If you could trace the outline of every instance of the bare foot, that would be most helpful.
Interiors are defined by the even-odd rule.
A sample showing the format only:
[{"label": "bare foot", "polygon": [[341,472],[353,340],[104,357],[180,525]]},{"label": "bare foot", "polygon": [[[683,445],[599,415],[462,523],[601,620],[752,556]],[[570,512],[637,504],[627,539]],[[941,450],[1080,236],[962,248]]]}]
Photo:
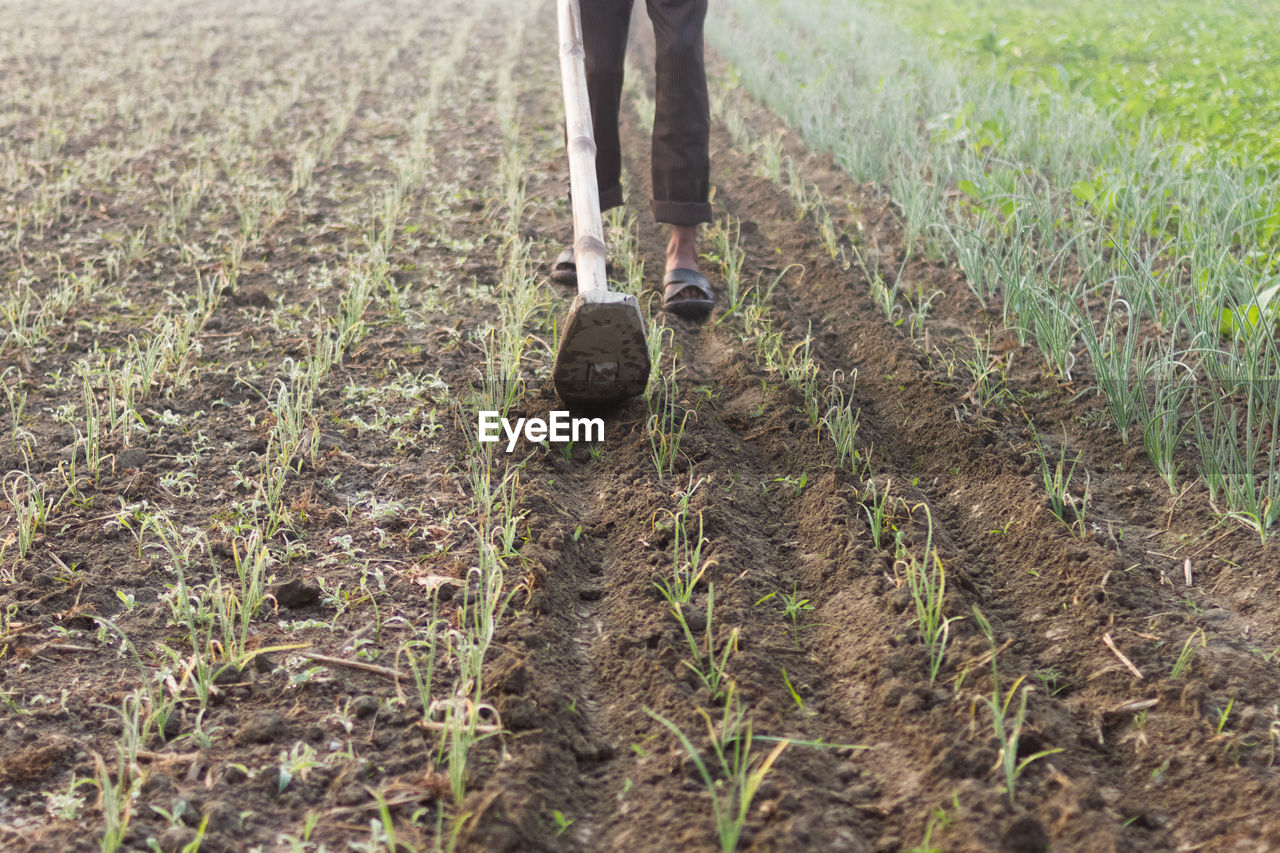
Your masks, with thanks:
[{"label": "bare foot", "polygon": [[671,234],[666,253],[666,272],[677,268],[697,270],[697,226],[672,226]]}]

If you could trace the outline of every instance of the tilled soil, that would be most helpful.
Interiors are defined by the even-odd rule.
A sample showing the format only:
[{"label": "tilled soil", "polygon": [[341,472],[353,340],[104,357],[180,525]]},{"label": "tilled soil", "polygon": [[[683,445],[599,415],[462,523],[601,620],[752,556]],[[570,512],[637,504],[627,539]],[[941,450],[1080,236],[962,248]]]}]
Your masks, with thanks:
[{"label": "tilled soil", "polygon": [[[670,515],[681,493],[703,525],[705,574],[684,616],[702,643],[709,599],[714,598],[709,635],[756,734],[756,756],[791,738],[753,799],[739,847],[766,850],[949,850],[1265,850],[1280,845],[1274,754],[1280,732],[1275,548],[1216,518],[1198,487],[1171,496],[1140,451],[1104,429],[1086,370],[1067,386],[1046,375],[1038,354],[997,335],[1007,393],[985,408],[946,360],[994,323],[945,261],[907,260],[902,286],[940,294],[914,337],[877,307],[863,266],[833,261],[784,188],[760,175],[759,152],[735,147],[719,120],[712,139],[716,214],[740,222],[744,282],[778,283],[768,310],[789,348],[806,339],[824,377],[840,371],[859,411],[858,443],[880,488],[899,498],[887,540],[875,547],[864,508],[869,485],[842,466],[783,379],[758,363],[739,317],[717,315],[705,326],[651,315],[671,331],[661,369],[675,367],[687,423],[676,473],[658,475],[643,399],[608,414],[605,438],[593,447],[520,447],[499,463],[516,472],[520,538],[506,581],[511,594],[483,678],[504,730],[472,750],[462,805],[453,805],[441,746],[405,673],[404,646],[437,620],[456,623],[474,548],[464,457],[472,424],[455,404],[474,380],[501,273],[502,159],[499,96],[509,66],[528,163],[523,233],[548,260],[569,234],[551,6],[518,12],[501,5],[348,4],[245,16],[237,3],[202,5],[187,23],[122,14],[98,36],[137,46],[167,32],[244,32],[246,38],[184,61],[216,79],[250,89],[248,70],[298,62],[309,85],[254,142],[269,180],[289,185],[291,148],[324,126],[356,77],[356,110],[313,182],[244,248],[244,273],[202,328],[194,381],[156,389],[130,466],[118,464],[60,507],[25,560],[6,550],[3,604],[11,609],[0,679],[7,710],[0,748],[0,824],[6,849],[94,849],[101,824],[93,787],[97,755],[114,773],[121,698],[140,684],[138,667],[100,623],[118,625],[154,671],[166,666],[159,644],[182,645],[164,601],[174,581],[160,554],[118,519],[144,505],[210,536],[206,576],[236,557],[235,509],[266,445],[267,395],[284,359],[308,353],[316,316],[333,312],[394,173],[424,81],[441,78],[428,181],[405,192],[410,214],[389,255],[399,299],[380,298],[369,309],[366,335],[328,377],[317,400],[322,454],[288,482],[292,524],[274,548],[272,613],[254,624],[256,646],[308,645],[260,655],[200,711],[188,701],[172,732],[145,745],[126,849],[180,848],[207,816],[201,850],[340,848],[391,842],[378,830],[380,798],[401,844],[480,850],[716,850],[711,797],[687,752],[655,714],[682,730],[709,761],[706,717],[718,724],[724,709],[690,670],[687,640],[656,586],[672,562]],[[57,408],[80,400],[79,385],[57,381],[95,342],[102,351],[142,336],[194,277],[220,268],[158,244],[116,286],[73,307],[41,348],[5,350],[6,382],[27,391],[28,462],[16,443],[4,468],[51,476],[76,453]],[[896,210],[881,188],[856,186],[736,88],[713,56],[713,86],[759,140],[776,134],[864,257],[888,278],[907,254]],[[35,239],[3,269],[45,283],[103,253],[111,231],[135,231],[157,218],[161,195],[84,187],[103,196]],[[931,541],[947,571],[948,652],[933,684],[902,566],[894,562],[894,531],[917,554]],[[1090,490],[1083,536],[1048,512],[1028,423],[1079,460]],[[1030,685],[1017,758],[1035,756],[1007,792],[987,697],[1004,698]],[[237,227],[230,177],[216,176],[205,214],[182,240],[216,256]],[[648,192],[648,142],[630,94],[622,126],[631,207],[642,212]],[[556,409],[545,347],[531,347],[518,417]],[[129,168],[163,174],[190,153],[197,131],[179,123],[170,142],[138,153]],[[639,212],[639,246],[655,280],[665,235]],[[56,155],[69,159],[122,138],[111,122]],[[649,85],[653,55],[641,16],[632,67]],[[548,341],[570,295],[551,291],[548,315],[530,333]],[[1205,642],[1176,681],[1173,664],[1196,630]],[[458,31],[467,39],[456,65],[441,75]],[[994,645],[981,633],[975,607],[992,624]]]}]

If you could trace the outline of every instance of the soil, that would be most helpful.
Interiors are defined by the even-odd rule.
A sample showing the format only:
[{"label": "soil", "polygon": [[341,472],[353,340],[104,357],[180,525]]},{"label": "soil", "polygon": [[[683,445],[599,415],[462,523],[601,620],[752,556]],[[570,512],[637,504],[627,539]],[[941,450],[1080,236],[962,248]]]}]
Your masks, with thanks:
[{"label": "soil", "polygon": [[[401,298],[371,305],[364,337],[325,381],[317,399],[321,454],[287,482],[292,524],[274,545],[271,612],[254,624],[253,646],[269,650],[222,684],[203,712],[187,695],[172,728],[145,745],[125,849],[181,849],[206,819],[200,850],[348,849],[378,836],[383,801],[403,850],[456,840],[461,850],[717,850],[710,794],[664,716],[709,756],[704,713],[717,723],[724,708],[689,671],[686,639],[654,584],[673,559],[668,515],[682,491],[704,526],[706,573],[685,616],[697,634],[712,596],[715,647],[737,641],[726,670],[751,721],[758,755],[791,738],[754,797],[739,846],[751,850],[1268,850],[1280,847],[1278,559],[1274,547],[1216,514],[1198,485],[1171,494],[1137,447],[1110,431],[1086,368],[1064,384],[1009,333],[993,331],[1006,393],[984,407],[949,362],[1001,319],[978,304],[954,264],[907,251],[900,216],[882,187],[857,185],[737,88],[713,55],[711,80],[759,140],[776,134],[861,255],[912,292],[938,293],[921,327],[885,319],[862,266],[834,261],[784,188],[762,176],[759,151],[736,148],[717,119],[712,154],[716,215],[739,221],[746,283],[776,283],[769,312],[789,348],[807,338],[824,377],[839,370],[859,412],[858,442],[880,488],[902,499],[891,519],[903,541],[920,550],[929,526],[947,575],[948,652],[934,681],[892,539],[875,547],[864,508],[870,485],[839,465],[829,442],[806,418],[799,395],[758,362],[738,316],[698,325],[647,310],[671,332],[662,368],[676,367],[687,424],[678,471],[661,478],[653,461],[644,399],[610,411],[601,443],[496,455],[517,474],[518,558],[509,561],[507,606],[482,678],[503,730],[472,750],[463,804],[454,807],[439,743],[404,672],[402,645],[438,619],[455,625],[475,551],[464,466],[470,424],[456,403],[478,375],[479,341],[499,317],[502,138],[496,106],[508,55],[529,162],[523,232],[548,265],[569,236],[553,14],[540,6],[516,28],[501,4],[290,4],[245,15],[240,4],[219,0],[184,10],[127,11],[96,22],[65,85],[183,100],[198,84],[285,105],[232,161],[255,166],[268,186],[289,187],[293,151],[329,125],[353,85],[356,110],[311,182],[246,245],[239,281],[201,328],[191,382],[156,386],[143,408],[147,433],[104,447],[114,462],[59,507],[24,559],[10,540],[1,566],[8,635],[0,639],[0,845],[9,850],[96,850],[103,806],[81,782],[117,765],[121,701],[141,684],[138,667],[103,622],[123,630],[152,674],[172,666],[158,648],[182,643],[165,602],[175,581],[162,556],[119,520],[143,506],[210,536],[193,585],[233,570],[237,541],[229,529],[266,445],[270,391],[285,362],[308,354],[318,315],[333,312],[409,139],[414,107],[463,20],[473,21],[430,130],[430,180],[404,191],[409,223],[388,255]],[[27,393],[24,415],[5,414],[0,465],[52,483],[76,456],[74,431],[57,411],[82,402],[75,362],[140,340],[197,280],[227,269],[222,249],[237,231],[238,170],[221,166],[180,242],[151,241],[115,284],[72,305],[43,345],[0,352],[6,385]],[[115,239],[157,222],[173,175],[194,163],[203,133],[215,138],[242,118],[213,109],[148,142],[114,112],[87,122],[0,204],[6,232],[66,163],[120,148],[114,183],[80,180],[61,219],[0,261],[5,277],[51,293],[61,270],[102,265]],[[1048,511],[1028,422],[1073,457],[1090,492],[1082,531],[1070,529]],[[625,182],[655,294],[665,235],[648,217],[648,142],[630,94],[624,107]],[[1007,792],[987,698],[1030,686],[1016,758],[1032,760]],[[518,417],[556,409],[547,348],[532,347]],[[1,66],[30,86],[56,79],[11,43]],[[5,114],[13,151],[40,138],[39,112]],[[652,38],[639,15],[631,67],[651,86]],[[132,50],[175,73],[102,76]],[[571,295],[555,289],[535,334],[548,340]],[[1205,640],[1179,679],[1171,675],[1184,644]],[[809,603],[793,623],[782,606],[788,595]],[[991,623],[995,655],[975,608]]]}]

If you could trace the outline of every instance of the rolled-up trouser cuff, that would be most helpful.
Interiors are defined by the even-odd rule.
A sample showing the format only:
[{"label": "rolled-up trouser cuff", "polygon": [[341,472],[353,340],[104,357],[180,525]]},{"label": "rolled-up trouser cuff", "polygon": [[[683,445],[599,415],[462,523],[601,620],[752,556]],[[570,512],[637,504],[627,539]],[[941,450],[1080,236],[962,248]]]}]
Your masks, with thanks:
[{"label": "rolled-up trouser cuff", "polygon": [[621,184],[619,183],[612,186],[599,189],[599,197],[600,209],[602,213],[610,209],[623,205],[623,190]]},{"label": "rolled-up trouser cuff", "polygon": [[713,217],[710,202],[685,202],[663,201],[654,200],[651,204],[652,212],[655,220],[661,223],[680,226],[692,226],[712,221]]}]

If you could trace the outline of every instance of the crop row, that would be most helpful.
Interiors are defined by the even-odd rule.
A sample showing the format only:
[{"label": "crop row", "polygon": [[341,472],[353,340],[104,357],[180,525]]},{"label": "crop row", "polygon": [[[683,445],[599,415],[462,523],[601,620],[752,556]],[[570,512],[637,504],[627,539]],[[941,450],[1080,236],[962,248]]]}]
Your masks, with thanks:
[{"label": "crop row", "polygon": [[[887,287],[908,297],[901,273],[914,253],[958,260],[976,302],[996,305],[1022,342],[1038,345],[1049,368],[1066,382],[1087,362],[1123,441],[1138,437],[1174,492],[1185,475],[1178,467],[1183,439],[1191,439],[1198,474],[1215,506],[1266,538],[1280,513],[1280,401],[1275,380],[1280,358],[1271,329],[1270,260],[1280,221],[1267,174],[1222,163],[1192,172],[1178,149],[1154,133],[1122,134],[1087,99],[1054,93],[1035,94],[937,63],[910,36],[868,12],[853,10],[850,30],[831,31],[816,2],[786,5],[737,0],[712,37],[737,67],[742,82],[857,179],[887,182],[906,222],[908,254]],[[813,56],[826,73],[812,81]]]}]

